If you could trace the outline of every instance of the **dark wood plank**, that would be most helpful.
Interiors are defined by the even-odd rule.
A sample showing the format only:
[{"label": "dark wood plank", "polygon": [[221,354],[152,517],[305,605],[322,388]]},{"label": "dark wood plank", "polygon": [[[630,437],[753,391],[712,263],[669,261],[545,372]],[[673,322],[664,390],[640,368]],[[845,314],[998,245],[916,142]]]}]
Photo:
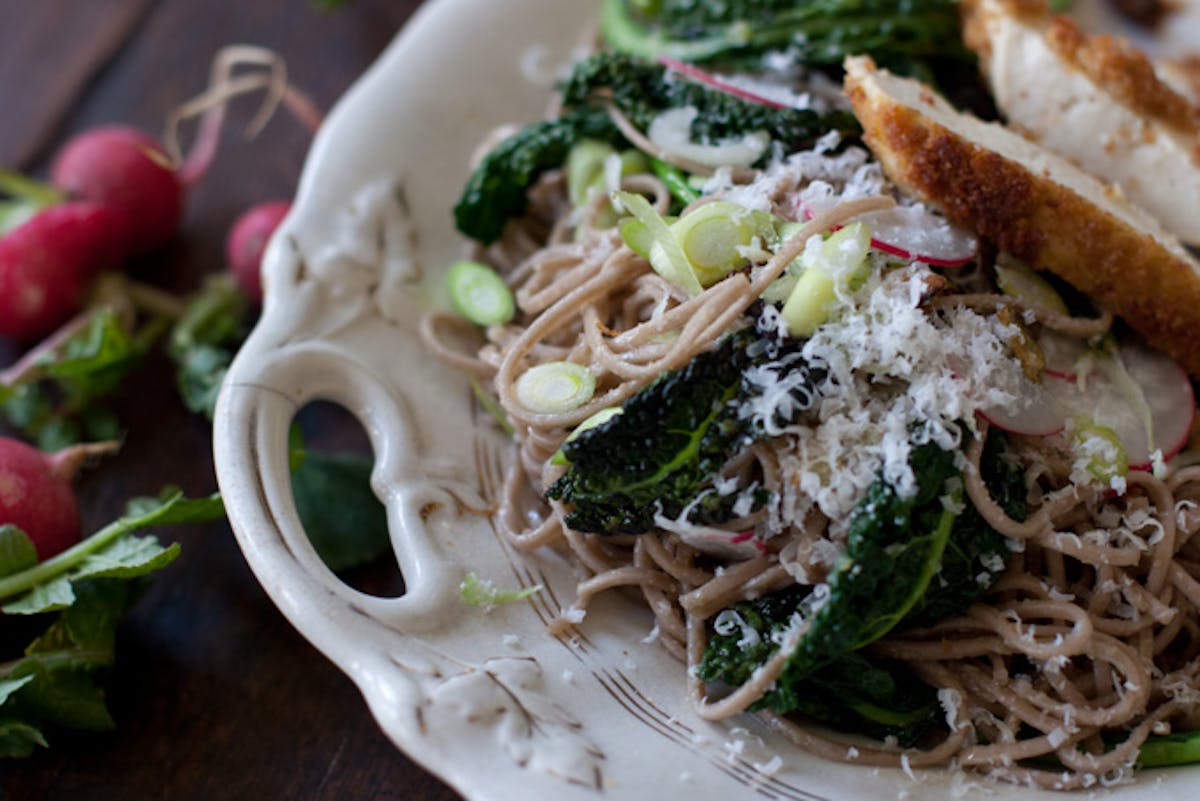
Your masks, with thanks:
[{"label": "dark wood plank", "polygon": [[[109,699],[119,727],[110,733],[53,736],[53,747],[30,760],[4,763],[0,785],[2,799],[96,799],[409,799],[451,801],[459,796],[395,750],[372,719],[355,687],[287,624],[251,575],[225,524],[166,532],[183,545],[182,556],[155,581],[121,628]],[[67,2],[0,1],[0,108],[24,107],[30,120],[48,119],[57,107],[68,109],[58,133],[47,136],[44,125],[7,114],[0,141],[42,153],[41,163],[64,136],[103,122],[120,121],[158,132],[168,109],[203,88],[212,54],[223,44],[239,41],[265,45],[285,55],[295,82],[327,108],[374,58],[418,4],[417,0],[353,0],[334,14],[319,14],[307,0],[268,0],[215,4],[207,0],[161,0],[79,96],[34,63],[53,65],[70,49],[103,49],[89,37],[111,35],[81,24],[69,35],[58,32]],[[81,491],[85,521],[90,528],[113,518],[131,495],[154,493],[168,480],[197,495],[215,489],[207,422],[186,412],[175,397],[168,364],[161,357],[146,366],[116,399],[117,412],[130,426],[123,452],[84,476]],[[179,291],[196,286],[204,274],[221,268],[222,237],[239,211],[254,202],[292,194],[309,140],[303,128],[282,117],[271,122],[260,140],[246,143],[232,124],[213,170],[191,194],[184,233],[176,244],[134,266],[140,277]],[[316,437],[334,445],[362,441],[341,419],[314,419]],[[394,582],[386,565],[353,575],[356,584],[389,588]],[[69,4],[107,12],[125,2]],[[245,122],[253,102],[235,108],[234,121]],[[0,344],[0,358],[12,355],[12,347]]]},{"label": "dark wood plank", "polygon": [[40,0],[35,5],[21,0],[0,0],[0,19],[8,30],[0,54],[0,76],[6,76],[14,87],[24,87],[26,91],[10,91],[12,102],[4,106],[7,123],[0,127],[0,164],[16,169],[25,169],[41,155],[75,105],[137,29],[156,0],[107,0],[103,3],[80,3],[69,0]]}]

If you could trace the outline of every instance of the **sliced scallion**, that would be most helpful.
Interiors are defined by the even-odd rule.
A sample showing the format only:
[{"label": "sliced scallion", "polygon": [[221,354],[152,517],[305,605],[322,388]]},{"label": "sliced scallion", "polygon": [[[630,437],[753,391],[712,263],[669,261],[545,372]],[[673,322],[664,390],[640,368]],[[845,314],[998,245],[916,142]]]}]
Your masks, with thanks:
[{"label": "sliced scallion", "polygon": [[649,167],[646,157],[639,150],[629,149],[618,152],[606,143],[585,139],[574,146],[568,154],[566,169],[568,196],[573,206],[577,208],[585,204],[598,193],[606,193],[611,189],[619,188],[620,179],[626,176],[646,171]]},{"label": "sliced scallion", "polygon": [[1128,475],[1129,467],[1127,451],[1116,431],[1109,427],[1099,424],[1087,417],[1074,421],[1071,431],[1071,443],[1078,457],[1085,460],[1086,470],[1095,478],[1105,483],[1110,483],[1113,478]]},{"label": "sliced scallion", "polygon": [[688,182],[688,176],[682,170],[675,166],[656,158],[651,158],[650,163],[652,171],[664,184],[672,196],[680,203],[685,206],[689,205],[701,196],[701,192]]},{"label": "sliced scallion", "polygon": [[585,139],[573,146],[569,152],[566,164],[566,172],[568,195],[573,207],[579,207],[585,204],[591,192],[603,182],[606,159],[616,151],[609,145],[595,140]]},{"label": "sliced scallion", "polygon": [[521,375],[516,384],[516,392],[518,399],[525,408],[534,413],[553,414],[571,411],[586,403],[592,398],[595,388],[595,377],[588,368],[567,361],[555,361],[534,366]]},{"label": "sliced scallion", "polygon": [[446,286],[451,304],[458,313],[471,322],[482,326],[501,325],[512,319],[515,313],[515,303],[512,292],[498,273],[489,266],[471,260],[460,260],[451,265],[446,276]]},{"label": "sliced scallion", "polygon": [[[782,275],[770,284],[762,294],[762,299],[766,302],[774,304],[784,304],[790,296],[804,267],[802,257],[797,257],[787,267]],[[782,221],[778,226],[775,238],[775,244],[781,245],[789,240],[804,227],[805,223],[790,221]]]},{"label": "sliced scallion", "polygon": [[997,261],[995,268],[996,282],[998,287],[1003,293],[1022,301],[1065,315],[1069,314],[1068,307],[1062,297],[1045,279],[1023,263],[1013,258],[1004,257]]},{"label": "sliced scallion", "polygon": [[711,285],[747,263],[743,252],[757,236],[761,239],[774,234],[774,217],[725,201],[714,201],[696,207],[670,226],[670,230],[679,244],[702,286]]},{"label": "sliced scallion", "polygon": [[645,224],[636,218],[630,217],[621,221],[618,228],[621,239],[630,249],[643,258],[648,259],[650,250],[653,243],[653,239],[649,229]]},{"label": "sliced scallion", "polygon": [[854,223],[837,231],[824,242],[812,263],[807,265],[799,277],[781,312],[790,332],[795,336],[810,337],[829,317],[831,309],[837,298],[839,283],[845,288],[862,278],[870,247],[870,231],[863,223]]},{"label": "sliced scallion", "polygon": [[698,295],[702,290],[702,286],[687,258],[664,218],[657,213],[646,198],[635,193],[621,191],[614,193],[614,198],[622,207],[646,228],[646,234],[651,243],[646,256],[652,268],[665,279],[681,287],[691,295]]},{"label": "sliced scallion", "polygon": [[1165,735],[1152,735],[1142,744],[1137,761],[1138,766],[1144,768],[1162,767],[1200,763],[1200,731],[1181,731]]}]

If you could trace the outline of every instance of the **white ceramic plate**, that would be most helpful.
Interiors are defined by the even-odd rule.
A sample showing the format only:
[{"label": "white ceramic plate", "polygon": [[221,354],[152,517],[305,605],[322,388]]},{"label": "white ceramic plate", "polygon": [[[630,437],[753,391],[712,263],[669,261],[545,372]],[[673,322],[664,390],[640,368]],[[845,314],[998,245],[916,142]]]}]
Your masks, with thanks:
[{"label": "white ceramic plate", "polygon": [[[417,318],[438,297],[439,271],[461,248],[449,215],[475,144],[492,125],[537,118],[550,90],[523,77],[522,63],[561,64],[595,12],[593,3],[581,0],[439,0],[424,7],[378,63],[339,104],[312,149],[294,209],[267,253],[265,315],[232,368],[216,414],[215,447],[219,480],[237,538],[259,580],[290,622],[355,681],[384,731],[400,748],[474,801],[686,798],[707,801],[754,796],[784,799],[866,799],[980,797],[1015,799],[1038,795],[930,771],[915,774],[828,763],[798,752],[749,717],[718,726],[695,718],[684,699],[683,668],[645,638],[652,625],[643,611],[617,598],[602,599],[573,635],[550,636],[545,623],[571,599],[576,576],[553,555],[519,556],[502,542],[485,519],[461,512],[455,498],[495,491],[507,452],[504,442],[476,419],[465,379],[426,356],[415,335]],[[387,506],[394,548],[408,587],[402,598],[379,599],[349,589],[321,564],[301,528],[291,496],[286,447],[288,425],[299,408],[317,398],[341,403],[362,421],[375,447],[374,489]],[[530,600],[486,611],[462,604],[456,589],[468,569],[499,587],[544,585]],[[1200,772],[1150,773],[1112,799],[1194,799]]]}]

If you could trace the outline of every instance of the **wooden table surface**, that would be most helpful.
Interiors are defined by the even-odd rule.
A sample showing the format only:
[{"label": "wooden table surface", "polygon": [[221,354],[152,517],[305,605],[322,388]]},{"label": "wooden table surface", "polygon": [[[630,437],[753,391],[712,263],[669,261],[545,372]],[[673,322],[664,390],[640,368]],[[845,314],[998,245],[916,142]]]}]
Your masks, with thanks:
[{"label": "wooden table surface", "polygon": [[[459,796],[408,760],[382,735],[354,686],[289,626],[254,580],[225,523],[159,532],[182,545],[182,555],[157,578],[119,630],[117,664],[107,687],[117,730],[98,734],[53,734],[52,747],[27,760],[0,762],[0,798],[16,801],[182,799],[401,799],[449,801]],[[212,55],[223,45],[242,41],[272,48],[286,59],[292,81],[327,109],[401,28],[420,0],[348,0],[340,10],[322,13],[311,0],[36,0],[0,0],[0,165],[43,175],[54,148],[73,132],[106,122],[133,124],[159,136],[168,111],[204,87]],[[255,104],[236,105],[215,166],[190,195],[184,231],[174,245],[132,266],[137,277],[178,292],[196,288],[203,274],[221,269],[224,234],[239,211],[256,202],[292,195],[310,138],[303,128],[280,113],[256,141],[246,142],[239,131]],[[86,475],[80,484],[86,531],[115,517],[130,496],[155,493],[167,481],[197,495],[215,490],[208,423],[186,411],[176,398],[167,364],[161,358],[142,369],[121,393],[115,408],[129,429],[123,451]],[[357,439],[345,421],[318,413],[308,424],[319,445],[335,447]],[[383,567],[361,570],[352,578],[367,586],[392,582]],[[14,358],[13,347],[0,342],[0,365]]]}]

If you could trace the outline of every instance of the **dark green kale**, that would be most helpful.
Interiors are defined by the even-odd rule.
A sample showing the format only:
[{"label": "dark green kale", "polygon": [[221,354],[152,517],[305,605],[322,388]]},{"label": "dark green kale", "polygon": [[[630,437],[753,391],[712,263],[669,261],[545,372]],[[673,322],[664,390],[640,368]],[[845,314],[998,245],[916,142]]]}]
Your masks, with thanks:
[{"label": "dark green kale", "polygon": [[472,173],[454,209],[456,227],[465,235],[485,243],[491,243],[500,237],[508,220],[522,215],[527,207],[526,191],[540,175],[563,164],[572,146],[585,139],[593,139],[616,145],[625,141],[602,108],[580,107],[566,112],[556,120],[535,122],[508,138],[488,154]]},{"label": "dark green kale", "polygon": [[[960,476],[956,453],[926,443],[913,449],[909,463],[919,483],[915,497],[903,498],[882,478],[873,483],[852,514],[846,548],[828,579],[828,596],[820,601],[797,587],[733,608],[742,622],[764,635],[747,648],[743,629],[715,635],[701,660],[699,676],[738,687],[777,650],[784,630],[804,618],[808,625],[779,680],[757,705],[783,713],[798,711],[825,722],[840,720],[841,706],[849,706],[858,718],[881,724],[922,721],[918,702],[901,707],[913,716],[885,714],[883,710],[901,708],[878,703],[880,691],[871,689],[878,676],[858,669],[863,678],[851,679],[847,658],[899,625],[927,625],[962,611],[987,590],[1002,570],[1009,553],[1003,536],[991,528],[969,502],[956,515],[954,497],[963,497],[952,481]],[[1005,458],[1003,436],[995,433],[986,444],[980,468],[991,493],[1011,516],[1020,520],[1026,515],[1023,471]],[[915,698],[920,693],[906,692],[904,697]]]},{"label": "dark green kale", "polygon": [[[1003,570],[1010,553],[1005,537],[990,526],[968,500],[957,518],[938,571],[921,601],[904,621],[905,625],[923,626],[929,625],[964,610],[987,590]],[[992,496],[1011,518],[1023,521],[1027,513],[1026,488],[1023,469],[1005,456],[1005,436],[994,428],[990,433],[981,458],[981,473]]]},{"label": "dark green kale", "polygon": [[797,711],[834,729],[848,729],[878,740],[894,737],[900,747],[914,746],[943,716],[935,689],[922,681],[900,663],[869,660],[860,653],[850,653],[815,673],[810,682],[813,691],[800,695]]},{"label": "dark green kale", "polygon": [[601,29],[605,40],[612,48],[648,59],[663,55],[686,61],[746,62],[758,59],[766,52],[786,52],[805,66],[838,66],[848,54],[870,54],[880,63],[893,68],[932,59],[964,60],[970,58],[960,39],[957,0],[727,0],[700,3],[696,0],[663,0],[651,3],[637,3],[630,0],[604,0],[601,11]]},{"label": "dark green kale", "polygon": [[891,484],[881,478],[875,481],[851,514],[846,548],[827,580],[829,596],[811,616],[808,628],[785,668],[779,684],[785,687],[809,676],[829,663],[878,639],[896,626],[920,601],[940,565],[956,516],[942,501],[948,480],[957,476],[956,452],[942,450],[937,444],[929,443],[912,448],[909,462],[918,484],[915,495],[903,498]]},{"label": "dark green kale", "polygon": [[630,147],[601,104],[607,98],[643,130],[664,110],[692,105],[699,112],[691,130],[697,141],[708,141],[763,130],[789,150],[809,146],[831,129],[854,135],[861,129],[851,113],[840,111],[821,113],[807,110],[775,109],[752,103],[693,82],[669,78],[663,65],[612,53],[596,55],[577,64],[563,87],[564,113],[556,120],[533,123],[504,141],[483,160],[470,177],[454,209],[458,231],[487,244],[499,238],[508,219],[522,216],[527,206],[526,191],[542,173],[563,165],[572,146],[585,139],[594,139],[618,147]]},{"label": "dark green kale", "polygon": [[750,102],[690,80],[668,78],[666,69],[662,65],[620,53],[601,53],[578,63],[563,87],[563,103],[573,106],[591,102],[602,93],[639,128],[645,130],[665,109],[691,107],[698,112],[690,130],[694,140],[702,142],[710,142],[754,131],[765,131],[788,151],[810,146],[819,138],[833,129],[852,136],[862,130],[851,112],[839,111],[821,112],[788,108],[774,108]]},{"label": "dark green kale", "polygon": [[[912,745],[936,722],[939,712],[935,691],[899,665],[872,661],[858,653],[846,654],[802,680],[786,686],[780,683],[753,707],[757,709],[770,708],[782,713],[795,711],[838,730],[860,733],[880,740],[893,735],[903,747]],[[720,621],[699,666],[699,675],[706,680],[720,680],[732,686],[741,685],[777,649],[776,640],[789,626],[806,592],[796,587],[754,601],[739,603]]]},{"label": "dark green kale", "polygon": [[[699,354],[682,369],[665,373],[625,402],[622,413],[566,442],[562,450],[571,467],[546,492],[548,498],[564,501],[567,524],[576,530],[604,534],[636,534],[651,530],[656,513],[676,519],[690,506],[689,521],[711,523],[730,518],[737,495],[705,491],[720,467],[743,445],[761,435],[751,420],[740,415],[740,405],[758,389],[744,376],[748,367],[795,356],[788,351],[796,345],[777,343],[747,327],[724,338],[715,349]],[[807,370],[806,366],[796,363],[792,369]]]}]

